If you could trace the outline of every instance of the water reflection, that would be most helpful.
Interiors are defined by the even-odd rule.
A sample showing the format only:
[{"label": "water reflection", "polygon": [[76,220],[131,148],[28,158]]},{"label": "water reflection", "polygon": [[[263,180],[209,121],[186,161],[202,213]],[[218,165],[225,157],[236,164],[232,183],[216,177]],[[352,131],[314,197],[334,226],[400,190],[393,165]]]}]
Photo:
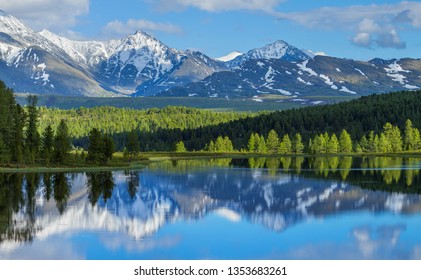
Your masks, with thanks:
[{"label": "water reflection", "polygon": [[[302,157],[262,158],[167,161],[150,165],[147,169],[116,172],[0,174],[0,258],[37,258],[29,252],[44,245],[49,248],[69,244],[67,256],[57,248],[52,258],[281,258],[418,258],[414,250],[421,247],[421,238],[415,237],[421,221],[419,213],[421,209],[419,160],[415,158],[373,157],[357,158],[343,157],[306,158]],[[99,247],[102,255],[86,252],[86,246]],[[349,255],[337,255],[336,249],[342,247]],[[406,251],[404,255],[398,255],[397,249]],[[45,258],[41,249],[37,257]]]}]

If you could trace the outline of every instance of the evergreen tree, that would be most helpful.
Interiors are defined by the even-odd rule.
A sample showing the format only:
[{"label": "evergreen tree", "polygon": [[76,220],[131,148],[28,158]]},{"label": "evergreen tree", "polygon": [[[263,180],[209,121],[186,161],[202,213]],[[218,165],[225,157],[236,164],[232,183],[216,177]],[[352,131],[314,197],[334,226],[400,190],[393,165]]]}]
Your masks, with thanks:
[{"label": "evergreen tree", "polygon": [[394,126],[388,122],[384,125],[383,130],[384,128],[384,134],[387,140],[390,144],[390,151],[387,152],[398,152],[402,151],[403,142],[399,128],[396,126]]},{"label": "evergreen tree", "polygon": [[41,144],[42,142],[41,149],[41,150],[45,159],[46,163],[49,164],[52,156],[53,155],[54,137],[54,133],[52,128],[51,125],[48,125],[44,131],[42,135]]},{"label": "evergreen tree", "polygon": [[11,145],[10,143],[11,157],[12,161],[18,163],[22,163],[23,161],[24,134],[23,131],[25,123],[26,115],[24,111],[18,103],[15,107],[13,125],[11,132],[12,132]]},{"label": "evergreen tree", "polygon": [[412,121],[408,119],[405,124],[405,135],[404,142],[405,150],[411,151],[419,149],[421,141],[419,129],[413,127],[412,122]]},{"label": "evergreen tree", "polygon": [[302,142],[302,137],[300,133],[296,133],[294,137],[293,144],[293,151],[295,154],[299,154],[303,153],[304,149],[304,144]]},{"label": "evergreen tree", "polygon": [[327,153],[334,154],[338,153],[339,151],[339,142],[337,138],[336,134],[332,134],[329,140],[327,147]]},{"label": "evergreen tree", "polygon": [[352,153],[353,149],[353,145],[351,137],[349,133],[344,129],[343,129],[340,135],[339,142],[339,152],[344,153]]},{"label": "evergreen tree", "polygon": [[38,126],[38,121],[39,115],[37,107],[38,97],[33,95],[29,95],[27,99],[28,103],[27,110],[28,118],[28,122],[26,132],[26,146],[28,150],[29,154],[27,157],[31,158],[32,163],[38,154],[40,145],[40,136],[37,130]]},{"label": "evergreen tree", "polygon": [[88,147],[87,151],[88,153],[87,157],[87,161],[94,162],[99,162],[103,157],[103,152],[104,146],[102,141],[102,137],[100,132],[97,128],[93,128],[90,133],[89,135],[88,142]]},{"label": "evergreen tree", "polygon": [[215,144],[213,140],[211,140],[207,148],[207,151],[214,152],[216,151],[215,146]]},{"label": "evergreen tree", "polygon": [[323,134],[319,134],[321,135],[316,135],[313,139],[311,145],[311,153],[318,154],[322,154],[326,153],[327,142],[326,144],[325,139],[325,138]]},{"label": "evergreen tree", "polygon": [[180,153],[188,151],[186,149],[183,141],[180,141],[176,143],[175,148],[175,152],[180,152]]},{"label": "evergreen tree", "polygon": [[134,130],[133,130],[127,134],[127,150],[130,156],[130,158],[134,158],[132,157],[135,156],[139,154],[140,150],[140,143],[139,138],[136,131]]},{"label": "evergreen tree", "polygon": [[9,161],[11,157],[15,151],[13,147],[16,143],[13,143],[14,135],[14,129],[16,126],[16,104],[13,93],[11,89],[7,88],[4,82],[0,81],[0,143],[2,143],[2,148],[0,151],[0,159],[5,162]]},{"label": "evergreen tree", "polygon": [[386,153],[391,151],[391,145],[390,143],[383,132],[380,135],[379,140],[379,144],[378,148],[379,152]]},{"label": "evergreen tree", "polygon": [[266,142],[266,144],[268,152],[273,153],[274,153],[278,152],[279,146],[280,144],[278,134],[272,129],[269,133]]},{"label": "evergreen tree", "polygon": [[291,154],[292,152],[292,143],[288,134],[285,134],[283,137],[279,147],[279,152],[283,154]]},{"label": "evergreen tree", "polygon": [[263,135],[259,136],[261,137],[258,137],[257,149],[256,152],[261,153],[267,153],[267,148],[265,139]]},{"label": "evergreen tree", "polygon": [[106,133],[103,137],[103,152],[102,150],[103,156],[103,161],[108,162],[106,161],[111,160],[115,151],[115,143],[112,137],[107,134]]},{"label": "evergreen tree", "polygon": [[54,140],[54,159],[57,163],[62,164],[67,160],[69,156],[69,152],[71,148],[71,144],[67,123],[63,120],[61,120],[59,126],[57,127],[56,134]]},{"label": "evergreen tree", "polygon": [[248,143],[248,151],[250,152],[254,152],[256,151],[256,147],[255,142],[256,144],[255,135],[254,133],[251,133]]},{"label": "evergreen tree", "polygon": [[368,139],[368,149],[366,149],[370,152],[378,152],[379,138],[377,134],[374,134],[374,131],[370,131]]}]

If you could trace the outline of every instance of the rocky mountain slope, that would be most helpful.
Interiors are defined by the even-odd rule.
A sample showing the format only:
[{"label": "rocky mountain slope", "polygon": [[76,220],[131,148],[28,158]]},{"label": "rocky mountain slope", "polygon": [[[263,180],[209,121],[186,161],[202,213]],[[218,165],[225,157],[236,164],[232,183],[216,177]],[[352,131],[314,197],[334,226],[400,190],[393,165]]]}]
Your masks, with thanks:
[{"label": "rocky mountain slope", "polygon": [[182,51],[171,48],[149,34],[140,31],[117,40],[101,41],[76,41],[61,37],[46,30],[35,32],[12,16],[0,10],[0,79],[17,92],[23,92],[43,94],[96,96],[128,95],[139,96],[194,96],[228,98],[253,98],[260,101],[262,94],[282,98],[289,97],[297,99],[313,96],[363,95],[404,90],[415,90],[421,88],[421,60],[408,58],[388,60],[376,59],[367,62],[324,56],[314,56],[281,40],[249,51],[244,54],[235,52],[218,59],[213,59],[202,53],[195,51]]}]

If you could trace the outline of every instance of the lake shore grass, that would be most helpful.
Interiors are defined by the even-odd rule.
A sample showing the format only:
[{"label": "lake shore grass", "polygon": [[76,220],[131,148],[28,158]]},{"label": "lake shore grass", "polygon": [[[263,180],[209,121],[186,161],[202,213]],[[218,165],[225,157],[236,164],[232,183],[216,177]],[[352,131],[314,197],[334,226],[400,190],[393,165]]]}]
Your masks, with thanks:
[{"label": "lake shore grass", "polygon": [[87,162],[85,158],[79,154],[72,153],[68,161],[61,165],[55,164],[47,164],[40,162],[29,164],[8,164],[0,165],[0,173],[21,172],[69,172],[92,171],[105,171],[116,170],[141,169],[152,163],[168,160],[187,160],[200,159],[204,160],[208,159],[229,158],[243,158],[264,157],[269,158],[292,157],[342,157],[346,156],[357,157],[386,157],[421,158],[421,151],[393,153],[359,153],[337,154],[278,154],[238,152],[201,152],[145,152],[130,158],[125,158],[121,152],[114,152],[113,159],[104,164]]}]

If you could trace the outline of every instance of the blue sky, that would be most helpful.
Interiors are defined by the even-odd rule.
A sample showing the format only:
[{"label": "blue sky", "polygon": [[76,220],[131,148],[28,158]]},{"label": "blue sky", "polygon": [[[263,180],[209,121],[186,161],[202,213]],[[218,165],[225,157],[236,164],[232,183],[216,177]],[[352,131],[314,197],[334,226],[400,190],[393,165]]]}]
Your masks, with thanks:
[{"label": "blue sky", "polygon": [[421,58],[421,1],[401,1],[379,0],[375,1],[321,0],[159,0],[135,0],[115,1],[93,0],[0,0],[0,8],[7,11],[36,30],[45,28],[62,35],[76,39],[102,39],[118,38],[141,29],[153,35],[169,46],[183,50],[192,49],[201,51],[212,57],[222,56],[232,51],[244,52],[281,39],[299,48],[325,53],[328,55],[363,60],[367,60],[375,57],[390,58],[412,57]]}]

